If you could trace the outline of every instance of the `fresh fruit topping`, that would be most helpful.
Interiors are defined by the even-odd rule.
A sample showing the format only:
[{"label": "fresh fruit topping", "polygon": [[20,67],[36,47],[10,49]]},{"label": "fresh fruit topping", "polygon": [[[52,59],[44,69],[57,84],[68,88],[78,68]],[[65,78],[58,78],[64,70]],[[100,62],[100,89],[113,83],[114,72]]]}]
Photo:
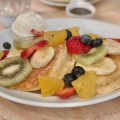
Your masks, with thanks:
[{"label": "fresh fruit topping", "polygon": [[90,65],[105,57],[107,53],[107,48],[104,44],[98,47],[92,48],[88,53],[84,54],[74,54],[73,56],[77,62],[81,63],[85,65]]},{"label": "fresh fruit topping", "polygon": [[80,98],[87,99],[93,97],[95,95],[96,87],[96,75],[94,71],[86,71],[86,73],[78,78],[78,79],[72,82],[72,84],[77,93]]},{"label": "fresh fruit topping", "polygon": [[110,38],[108,39],[114,40],[120,43],[120,38]]},{"label": "fresh fruit topping", "polygon": [[90,65],[85,65],[79,62],[79,64],[77,61],[76,66],[82,66],[85,70],[86,71],[91,71],[92,70],[96,72],[96,75],[105,75],[110,74],[116,69],[116,65],[114,61],[111,59],[107,57],[103,57],[105,58],[101,59],[94,63]]},{"label": "fresh fruit topping", "polygon": [[45,31],[40,31],[33,29],[30,31],[34,34],[32,35],[39,36],[43,36],[44,32]]},{"label": "fresh fruit topping", "polygon": [[0,61],[2,57],[3,57],[4,53],[1,49],[0,52]]},{"label": "fresh fruit topping", "polygon": [[21,56],[20,54],[21,58],[25,58],[30,56],[31,55],[37,50],[43,47],[47,44],[48,44],[48,41],[44,40],[42,40],[32,46],[26,49],[22,52],[21,51]]},{"label": "fresh fruit topping", "polygon": [[67,36],[65,40],[67,41],[71,36],[72,38],[72,32],[71,31],[66,29],[66,32]]},{"label": "fresh fruit topping", "polygon": [[77,79],[78,77],[86,73],[85,72],[85,71],[83,67],[79,66],[75,66],[72,70],[72,75],[75,76],[73,77]]},{"label": "fresh fruit topping", "polygon": [[38,50],[34,53],[30,59],[31,66],[34,68],[40,68],[45,66],[50,62],[54,55],[54,48],[47,46],[44,47]]},{"label": "fresh fruit topping", "polygon": [[70,87],[66,88],[62,90],[57,92],[56,95],[60,97],[61,98],[67,98],[71,96],[75,93],[75,89],[73,87]]},{"label": "fresh fruit topping", "polygon": [[16,48],[26,49],[26,48],[30,47],[36,43],[43,39],[43,36],[40,37],[34,36],[31,37],[19,38],[14,39],[13,42],[13,46]]},{"label": "fresh fruit topping", "polygon": [[79,34],[79,32],[80,28],[78,27],[74,27],[70,28],[67,28],[62,30],[66,30],[66,29],[70,31],[71,31],[72,36],[78,36]]},{"label": "fresh fruit topping", "polygon": [[90,36],[86,34],[85,34],[81,36],[81,39],[82,43],[90,45],[92,40]]},{"label": "fresh fruit topping", "polygon": [[3,42],[3,47],[6,49],[10,49],[11,48],[11,44],[9,42],[5,42],[4,44]]},{"label": "fresh fruit topping", "polygon": [[1,59],[2,60],[6,58],[10,50],[5,50],[3,51],[4,53]]},{"label": "fresh fruit topping", "polygon": [[87,53],[91,48],[91,45],[85,45],[85,44],[81,42],[80,36],[76,36],[74,37],[70,37],[72,38],[68,39],[67,43],[66,41],[67,48],[70,53],[77,54]]},{"label": "fresh fruit topping", "polygon": [[92,33],[88,34],[92,39],[99,38],[106,39],[104,37],[97,34],[93,34]]},{"label": "fresh fruit topping", "polygon": [[41,95],[45,97],[53,95],[59,91],[63,89],[64,85],[64,84],[63,80],[61,80],[56,78],[41,76],[38,77],[39,82],[39,86],[41,90]]},{"label": "fresh fruit topping", "polygon": [[72,34],[72,36],[77,36],[79,33],[79,27],[75,27],[71,28],[62,29],[55,31],[57,30],[49,31],[45,32],[44,34],[44,38],[49,41],[49,46],[55,47],[59,45],[60,43],[64,42],[67,37],[66,30],[66,29],[70,31]]},{"label": "fresh fruit topping", "polygon": [[12,48],[8,51],[10,52],[8,53],[6,58],[15,57],[16,56],[20,56],[20,55],[23,50],[23,49],[16,48]]},{"label": "fresh fruit topping", "polygon": [[23,81],[31,74],[32,70],[32,68],[28,60],[29,59],[21,59],[21,58],[17,56],[18,57],[14,57],[6,59],[0,62],[0,85],[8,87],[9,86],[10,86],[14,85]]},{"label": "fresh fruit topping", "polygon": [[75,80],[74,76],[70,73],[66,73],[68,74],[65,74],[63,79],[66,86],[71,87],[72,87],[72,86],[71,82]]},{"label": "fresh fruit topping", "polygon": [[104,43],[106,45],[108,53],[106,54],[111,55],[120,55],[120,43],[117,42],[117,41],[109,39],[106,39]]},{"label": "fresh fruit topping", "polygon": [[102,38],[97,38],[93,40],[92,41],[91,43],[92,47],[98,47],[102,45],[103,43],[103,42]]},{"label": "fresh fruit topping", "polygon": [[58,45],[64,41],[66,37],[66,33],[65,30],[59,30],[57,31],[48,31],[44,33],[44,38],[49,41],[49,46],[54,47],[58,46]]}]

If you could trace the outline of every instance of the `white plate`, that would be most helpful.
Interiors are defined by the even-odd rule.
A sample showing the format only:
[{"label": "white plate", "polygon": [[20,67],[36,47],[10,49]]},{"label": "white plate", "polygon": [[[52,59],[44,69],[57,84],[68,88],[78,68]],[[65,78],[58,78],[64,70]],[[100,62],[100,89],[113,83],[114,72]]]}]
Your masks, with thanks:
[{"label": "white plate", "polygon": [[88,2],[92,4],[94,4],[101,1],[102,0],[85,0]]},{"label": "white plate", "polygon": [[[0,96],[5,98],[16,102],[25,104],[29,105],[47,107],[71,107],[84,106],[99,103],[110,100],[112,99],[120,96],[120,90],[117,90],[108,94],[101,95],[97,95],[90,99],[86,100],[81,99],[76,95],[71,97],[67,99],[61,99],[57,97],[53,96],[45,98],[40,96],[40,94],[37,94],[29,92],[24,92],[16,90],[12,90],[2,87],[0,87]],[[94,33],[102,35],[106,37],[111,37],[120,38],[120,27],[107,23],[93,20],[85,19],[73,19],[66,18],[62,19],[47,19],[46,22],[48,23],[50,30],[63,28],[67,27],[80,26],[82,33]],[[0,40],[1,44],[0,48],[2,48],[2,46],[3,42],[7,41],[12,43],[13,38],[15,37],[11,30],[12,29],[10,29],[0,32]]]},{"label": "white plate", "polygon": [[[64,1],[62,0],[38,0],[46,4],[53,6],[62,7],[66,7],[66,6],[69,2],[68,1],[71,1],[69,0]],[[94,4],[102,0],[85,0],[88,2],[92,4]],[[67,1],[67,2],[66,2],[66,1]]]},{"label": "white plate", "polygon": [[65,7],[68,3],[61,2],[57,2],[46,0],[38,0],[44,3],[52,6],[61,7]]}]

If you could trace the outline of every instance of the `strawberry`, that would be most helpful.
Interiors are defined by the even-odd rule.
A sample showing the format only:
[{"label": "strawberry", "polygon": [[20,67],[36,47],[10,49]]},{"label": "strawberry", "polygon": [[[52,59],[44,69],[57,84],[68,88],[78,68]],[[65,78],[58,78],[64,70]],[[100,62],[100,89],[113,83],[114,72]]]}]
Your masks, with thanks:
[{"label": "strawberry", "polygon": [[61,98],[67,98],[71,96],[75,93],[75,89],[73,87],[70,87],[66,88],[62,90],[57,92],[56,95],[60,97]]},{"label": "strawberry", "polygon": [[32,35],[39,36],[43,36],[44,31],[38,31],[34,29],[33,29],[30,31],[34,34]]},{"label": "strawberry", "polygon": [[114,40],[120,43],[120,38],[108,38]]},{"label": "strawberry", "polygon": [[77,54],[87,53],[92,47],[91,45],[87,45],[81,42],[81,40],[80,36],[76,36],[69,38],[66,43],[67,47],[67,48],[70,53]]},{"label": "strawberry", "polygon": [[10,50],[4,50],[4,52],[3,50],[4,54],[1,59],[2,60],[6,58]]},{"label": "strawberry", "polygon": [[38,42],[32,46],[28,48],[21,52],[20,57],[23,58],[29,57],[31,55],[37,50],[43,47],[47,44],[48,44],[48,41],[44,40],[42,40]]}]

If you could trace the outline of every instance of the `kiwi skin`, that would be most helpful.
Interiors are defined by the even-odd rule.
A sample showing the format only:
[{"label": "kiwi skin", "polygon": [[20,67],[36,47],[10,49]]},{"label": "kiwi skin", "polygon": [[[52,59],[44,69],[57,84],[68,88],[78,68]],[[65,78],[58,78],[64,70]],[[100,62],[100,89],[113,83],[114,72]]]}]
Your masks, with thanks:
[{"label": "kiwi skin", "polygon": [[31,73],[32,72],[32,68],[27,58],[26,59],[22,59],[18,56],[14,56],[16,57],[12,57],[4,60],[0,62],[0,85],[2,86],[9,87],[18,83],[20,83],[26,79]]},{"label": "kiwi skin", "polygon": [[101,59],[107,55],[107,48],[104,44],[100,46],[95,48],[92,48],[88,53],[84,54],[77,54],[73,55],[76,61],[81,63],[85,65],[90,65],[96,62]]},{"label": "kiwi skin", "polygon": [[13,45],[16,49],[17,48],[25,49],[33,45],[43,39],[43,36],[39,37],[33,36],[32,37],[18,38],[14,39],[13,41]]}]

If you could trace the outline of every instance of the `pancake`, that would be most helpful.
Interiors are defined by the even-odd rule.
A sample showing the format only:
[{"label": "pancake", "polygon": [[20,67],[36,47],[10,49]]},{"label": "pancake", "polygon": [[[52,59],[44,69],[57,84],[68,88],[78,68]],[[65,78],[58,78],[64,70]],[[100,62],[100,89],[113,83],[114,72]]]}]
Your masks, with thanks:
[{"label": "pancake", "polygon": [[33,71],[31,75],[24,81],[21,83],[15,85],[9,88],[14,89],[16,89],[24,91],[34,91],[39,90],[38,85],[38,76],[40,75],[50,77],[59,78],[57,79],[62,79],[65,74],[69,72],[71,72],[71,71],[74,66],[75,62],[72,58],[70,52],[69,54],[66,47],[66,43],[65,42],[59,45],[55,48],[55,55],[51,61],[47,66],[41,68],[35,69],[33,69]]},{"label": "pancake", "polygon": [[[39,90],[38,85],[38,76],[41,75],[51,77],[62,79],[65,74],[71,72],[71,71],[75,64],[75,62],[72,58],[70,53],[68,53],[65,42],[59,45],[55,48],[55,55],[54,57],[48,65],[44,67],[36,69],[33,69],[33,71],[31,75],[24,81],[21,83],[15,85],[9,88],[21,90],[24,91],[34,91]],[[118,56],[107,56],[114,60],[114,61],[117,67],[115,71],[110,74],[102,76],[97,76],[96,85],[96,94],[103,94],[111,92],[115,90],[120,89],[120,64],[119,59],[120,61],[120,55],[116,55]]]},{"label": "pancake", "polygon": [[97,95],[98,94],[102,94],[111,92],[115,90],[120,89],[120,55],[116,55],[118,56],[107,56],[109,57],[114,61],[117,67],[115,71],[108,75],[101,76],[97,76],[97,82],[96,85],[97,83],[96,90]]}]

